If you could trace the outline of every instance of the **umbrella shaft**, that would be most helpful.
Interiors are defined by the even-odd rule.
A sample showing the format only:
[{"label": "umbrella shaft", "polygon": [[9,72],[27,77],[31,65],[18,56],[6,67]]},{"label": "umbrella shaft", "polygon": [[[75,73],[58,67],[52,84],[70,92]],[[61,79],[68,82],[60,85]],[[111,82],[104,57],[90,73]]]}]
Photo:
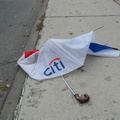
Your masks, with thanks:
[{"label": "umbrella shaft", "polygon": [[69,89],[71,91],[73,95],[77,95],[76,94],[73,90],[69,85],[63,76],[61,76],[63,80]]}]

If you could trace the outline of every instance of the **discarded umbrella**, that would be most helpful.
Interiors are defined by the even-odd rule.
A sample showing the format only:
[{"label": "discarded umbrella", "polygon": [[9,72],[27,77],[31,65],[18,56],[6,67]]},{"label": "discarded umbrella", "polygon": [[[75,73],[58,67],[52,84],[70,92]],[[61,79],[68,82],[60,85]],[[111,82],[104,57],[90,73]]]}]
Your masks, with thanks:
[{"label": "discarded umbrella", "polygon": [[78,101],[81,103],[85,103],[89,101],[90,97],[86,94],[85,94],[80,97],[78,93],[77,95],[69,85],[63,76],[62,77],[61,75],[62,79],[69,89],[76,99]]},{"label": "discarded umbrella", "polygon": [[[72,39],[50,39],[47,41],[46,42],[40,50],[36,50],[27,52],[26,51],[23,55],[18,61],[18,65],[20,65],[23,70],[32,78],[37,80],[41,80],[48,79],[64,75],[74,70],[79,68],[84,65],[84,62],[86,58],[87,54],[96,56],[111,57],[119,57],[120,53],[119,49],[114,48],[109,46],[103,45],[96,42],[94,32],[90,32],[83,35],[76,37]],[[83,97],[81,97],[73,91],[64,78],[63,79],[64,81],[67,86],[78,101],[82,103],[87,102],[88,102],[90,98],[89,97],[87,94],[84,94]]]}]

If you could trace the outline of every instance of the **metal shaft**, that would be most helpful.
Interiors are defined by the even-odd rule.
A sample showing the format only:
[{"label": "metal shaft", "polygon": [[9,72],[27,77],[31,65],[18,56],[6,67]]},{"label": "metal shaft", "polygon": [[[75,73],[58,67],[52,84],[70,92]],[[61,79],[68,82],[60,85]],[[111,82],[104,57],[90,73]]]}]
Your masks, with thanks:
[{"label": "metal shaft", "polygon": [[90,97],[86,94],[82,95],[85,97],[80,97],[78,93],[77,95],[69,85],[63,76],[61,76],[63,81],[64,81],[67,86],[72,93],[76,99],[77,100],[81,103],[84,103],[89,101]]},{"label": "metal shaft", "polygon": [[73,95],[77,95],[76,94],[73,90],[69,85],[63,76],[61,76],[63,81],[64,81],[67,86],[72,93]]}]

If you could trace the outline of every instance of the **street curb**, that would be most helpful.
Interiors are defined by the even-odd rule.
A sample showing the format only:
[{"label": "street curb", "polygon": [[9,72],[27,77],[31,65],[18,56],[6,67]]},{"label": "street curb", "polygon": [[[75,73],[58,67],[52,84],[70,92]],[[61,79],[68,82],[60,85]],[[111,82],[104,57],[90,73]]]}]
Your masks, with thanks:
[{"label": "street curb", "polygon": [[[26,76],[26,73],[20,68],[19,68],[14,81],[13,86],[12,86],[10,91],[7,97],[5,102],[4,103],[0,116],[0,120],[13,120],[14,116],[14,112],[16,109],[18,102],[19,104],[20,98],[22,91]],[[45,13],[45,9],[46,11],[47,4],[49,0],[44,0],[44,1],[42,0],[39,13],[33,26],[33,29],[31,31],[30,36],[28,40],[24,49],[24,51],[27,51],[35,49],[37,41],[38,41],[39,37],[39,32],[41,31],[36,31],[36,26],[44,21],[40,21],[39,18],[41,18]]]}]

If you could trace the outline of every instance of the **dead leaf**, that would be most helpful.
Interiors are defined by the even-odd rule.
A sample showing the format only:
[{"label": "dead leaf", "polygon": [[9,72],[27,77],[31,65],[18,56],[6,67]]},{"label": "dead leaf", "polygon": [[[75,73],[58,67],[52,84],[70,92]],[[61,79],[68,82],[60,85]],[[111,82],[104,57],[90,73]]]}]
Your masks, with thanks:
[{"label": "dead leaf", "polygon": [[5,79],[7,80],[0,80],[0,83],[9,81],[9,79]]},{"label": "dead leaf", "polygon": [[7,84],[1,87],[0,88],[2,91],[8,91],[8,90],[10,86],[10,84]]},{"label": "dead leaf", "polygon": [[29,26],[27,24],[23,24],[23,26]]},{"label": "dead leaf", "polygon": [[61,91],[65,91],[69,88],[66,87],[61,89],[63,90]]},{"label": "dead leaf", "polygon": [[44,15],[40,18],[39,19],[40,21],[44,21],[45,17],[45,15]]},{"label": "dead leaf", "polygon": [[2,81],[4,80],[0,80],[0,83],[4,82]]},{"label": "dead leaf", "polygon": [[18,64],[16,64],[14,65],[18,66]]},{"label": "dead leaf", "polygon": [[30,35],[31,34],[27,34],[23,35],[23,37],[29,37]]},{"label": "dead leaf", "polygon": [[75,33],[70,32],[67,34],[71,35]]},{"label": "dead leaf", "polygon": [[3,97],[3,94],[0,94],[0,98]]},{"label": "dead leaf", "polygon": [[10,24],[9,23],[9,27],[12,27],[14,25]]},{"label": "dead leaf", "polygon": [[37,31],[38,31],[42,30],[44,26],[43,23],[44,22],[42,22],[38,24],[36,30]]},{"label": "dead leaf", "polygon": [[63,75],[64,79],[65,78],[69,77],[67,75]]},{"label": "dead leaf", "polygon": [[109,112],[106,110],[104,110],[104,112]]},{"label": "dead leaf", "polygon": [[24,46],[20,47],[22,48],[26,47]]},{"label": "dead leaf", "polygon": [[85,66],[82,66],[77,69],[82,71],[80,72],[84,72],[86,71],[82,68]]},{"label": "dead leaf", "polygon": [[9,81],[9,79],[4,80],[7,81]]}]

